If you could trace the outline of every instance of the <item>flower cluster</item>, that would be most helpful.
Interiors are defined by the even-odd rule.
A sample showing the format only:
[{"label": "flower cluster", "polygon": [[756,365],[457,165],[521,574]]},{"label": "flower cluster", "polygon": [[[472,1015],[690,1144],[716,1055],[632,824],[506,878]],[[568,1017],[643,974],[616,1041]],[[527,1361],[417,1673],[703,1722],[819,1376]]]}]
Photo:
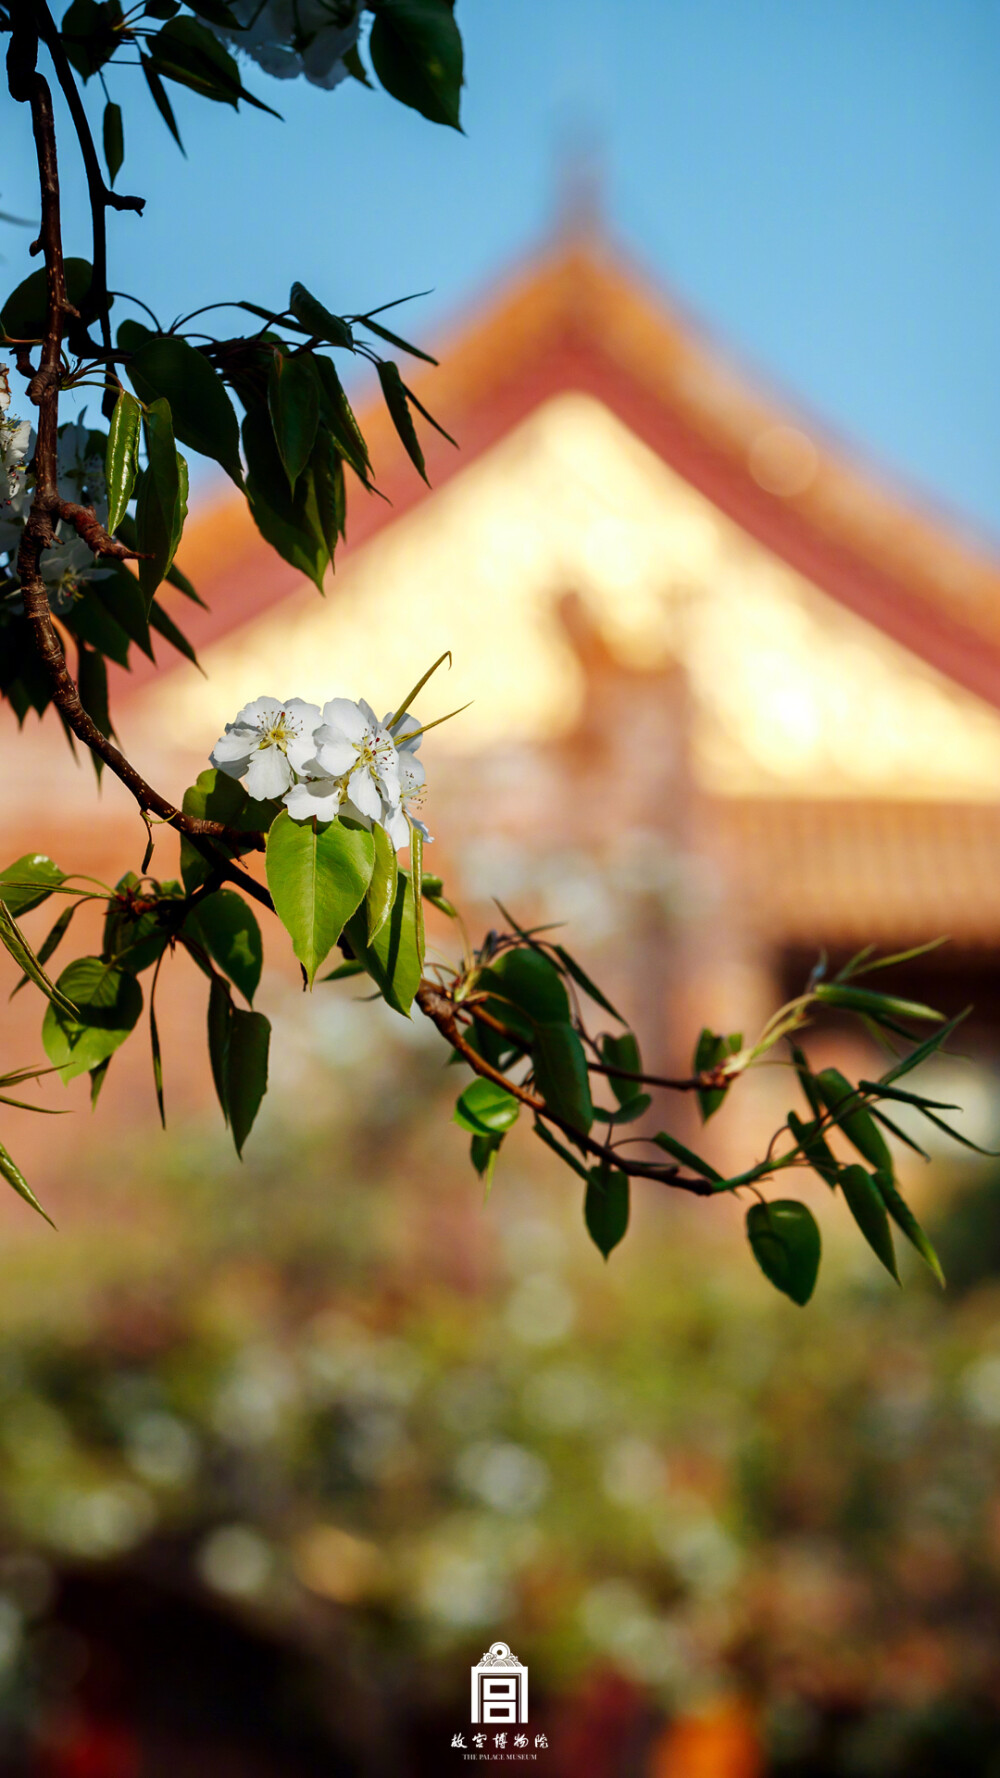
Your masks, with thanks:
[{"label": "flower cluster", "polygon": [[[0,454],[3,460],[0,481],[0,554],[9,557],[6,569],[0,571],[7,586],[16,585],[16,555],[31,503],[33,483],[29,466],[36,440],[30,423],[9,416],[10,397],[6,367],[0,364]],[[80,422],[65,424],[59,431],[58,456],[59,492],[72,503],[92,507],[103,524],[108,513],[102,439]],[[72,600],[85,582],[105,578],[113,571],[96,560],[89,546],[64,520],[57,521],[56,542],[41,553],[40,570],[57,612]]]},{"label": "flower cluster", "polygon": [[255,800],[282,799],[293,820],[329,822],[344,814],[367,826],[382,825],[398,852],[408,844],[410,821],[430,840],[425,825],[412,814],[425,782],[425,770],[417,755],[423,729],[408,712],[389,712],[380,722],[367,702],[336,697],[320,707],[296,698],[281,700],[262,696],[240,711],[210,755],[213,766],[233,777],[246,777],[248,791]]},{"label": "flower cluster", "polygon": [[230,0],[229,10],[241,28],[234,30],[206,21],[218,37],[230,47],[243,51],[267,73],[281,80],[303,74],[310,83],[331,91],[349,72],[343,57],[357,42],[360,24],[360,0],[263,0]]}]

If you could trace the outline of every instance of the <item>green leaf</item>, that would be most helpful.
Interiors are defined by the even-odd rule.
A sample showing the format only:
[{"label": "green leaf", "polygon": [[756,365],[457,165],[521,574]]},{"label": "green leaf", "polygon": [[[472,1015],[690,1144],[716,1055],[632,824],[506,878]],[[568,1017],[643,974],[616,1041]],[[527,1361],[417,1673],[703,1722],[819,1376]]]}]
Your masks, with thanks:
[{"label": "green leaf", "polygon": [[[693,1073],[702,1074],[715,1069],[733,1052],[729,1040],[705,1027],[701,1031],[695,1047],[693,1059]],[[702,1123],[706,1123],[722,1104],[728,1091],[728,1087],[722,1086],[698,1090],[696,1094]]]},{"label": "green leaf", "polygon": [[50,1061],[60,1070],[64,1083],[97,1067],[117,1050],[134,1028],[142,1011],[142,991],[134,974],[94,957],[84,957],[70,964],[59,977],[56,988],[78,1009],[73,1019],[52,1004],[47,1008],[42,1029],[43,1045]]},{"label": "green leaf", "polygon": [[270,1029],[270,1023],[262,1013],[231,1008],[226,1062],[226,1092],[229,1120],[237,1153],[241,1159],[244,1145],[252,1127],[267,1087]]},{"label": "green leaf", "polygon": [[383,87],[400,102],[420,112],[431,121],[460,129],[460,100],[463,81],[463,48],[459,30],[447,0],[380,0],[369,39],[369,53],[375,71]]},{"label": "green leaf", "polygon": [[885,1140],[868,1110],[860,1103],[858,1092],[837,1069],[827,1068],[814,1077],[816,1087],[824,1104],[849,1140],[874,1169],[892,1176],[892,1157]]},{"label": "green leaf", "polygon": [[350,959],[345,961],[323,976],[319,978],[320,982],[327,982],[353,978],[366,973],[364,964],[359,959]]},{"label": "green leaf", "polygon": [[880,1184],[860,1165],[851,1165],[840,1169],[839,1182],[845,1198],[857,1224],[872,1249],[897,1283],[899,1279],[884,1196]]},{"label": "green leaf", "polygon": [[347,935],[352,949],[390,1006],[404,1016],[409,1017],[413,999],[420,984],[422,971],[418,951],[413,890],[409,873],[400,868],[396,898],[390,918],[381,927],[372,944],[368,946],[366,917],[362,909],[347,924]]},{"label": "green leaf", "polygon": [[279,918],[290,934],[296,956],[302,964],[310,987],[317,971],[364,898],[373,873],[376,851],[371,833],[338,820],[326,825],[294,821],[284,809],[271,826],[267,840],[266,863],[268,886]]},{"label": "green leaf", "polygon": [[595,1106],[595,1120],[602,1123],[619,1125],[632,1123],[642,1117],[652,1104],[652,1096],[647,1093],[640,1093],[634,1098],[612,1110],[607,1110]]},{"label": "green leaf", "polygon": [[195,666],[199,665],[194,648],[160,604],[155,597],[149,608],[149,622],[151,629],[156,631],[166,641]]},{"label": "green leaf", "polygon": [[606,1260],[625,1235],[629,1221],[630,1197],[628,1177],[619,1170],[607,1167],[594,1167],[589,1173],[584,1208],[586,1226],[593,1240]]},{"label": "green leaf", "polygon": [[73,1002],[55,985],[51,982],[34,951],[12,916],[6,903],[0,899],[0,941],[22,971],[59,1011],[68,1016],[75,1016],[77,1009]]},{"label": "green leaf", "polygon": [[365,486],[369,486],[371,466],[365,439],[332,361],[319,354],[313,354],[313,364],[317,373],[321,415],[339,452]]},{"label": "green leaf", "polygon": [[[59,946],[75,914],[81,905],[83,898],[71,901],[60,913],[36,954],[38,964],[44,966]],[[24,973],[10,995],[11,1000],[32,978]]]},{"label": "green leaf", "polygon": [[532,1040],[535,1080],[549,1113],[582,1134],[587,1134],[595,1121],[585,1054],[578,1033],[567,1023],[549,1024],[537,1023]]},{"label": "green leaf", "polygon": [[410,858],[410,875],[413,891],[416,941],[418,961],[422,972],[425,959],[425,924],[424,920],[422,871],[423,851],[423,831],[413,820],[408,817],[410,840],[409,848]]},{"label": "green leaf", "polygon": [[315,499],[311,474],[307,472],[299,476],[294,499],[290,493],[286,473],[278,453],[268,409],[259,406],[249,408],[243,423],[243,440],[247,463],[247,494],[252,516],[262,535],[293,567],[307,575],[322,593],[324,575],[330,559]]},{"label": "green leaf", "polygon": [[813,990],[815,998],[824,1004],[840,1009],[866,1013],[877,1020],[882,1015],[921,1021],[940,1021],[945,1016],[922,1004],[867,989],[835,983],[820,983]]},{"label": "green leaf", "polygon": [[599,1006],[622,1024],[626,1023],[623,1017],[565,948],[558,944],[553,947],[567,972],[576,984]]},{"label": "green leaf", "polygon": [[353,334],[347,321],[331,313],[316,299],[302,283],[296,282],[291,285],[289,309],[302,324],[309,335],[343,348],[354,350]]},{"label": "green leaf", "polygon": [[806,1205],[794,1200],[777,1200],[770,1203],[756,1203],[749,1208],[746,1218],[747,1233],[754,1256],[768,1280],[800,1306],[806,1304],[812,1295],[818,1273],[821,1255],[821,1239],[818,1225]]},{"label": "green leaf", "polygon": [[81,642],[88,643],[100,653],[120,665],[128,666],[129,638],[96,592],[99,581],[88,586],[72,603],[64,617],[65,626]]},{"label": "green leaf", "polygon": [[424,458],[409,408],[406,393],[397,366],[391,361],[379,361],[376,367],[386,405],[396,431],[411,461],[424,481],[429,485]]},{"label": "green leaf", "polygon": [[62,885],[66,877],[47,855],[35,853],[22,856],[0,873],[0,896],[12,916],[19,916],[42,904],[54,890]]},{"label": "green leaf", "polygon": [[[200,773],[194,785],[186,789],[182,802],[182,812],[197,819],[213,820],[234,829],[250,833],[267,831],[278,812],[278,805],[249,798],[243,784],[228,775],[211,768]],[[190,893],[206,879],[212,866],[187,838],[181,837],[181,873],[185,888]],[[209,844],[225,860],[240,855],[251,845],[236,847],[216,838]]]},{"label": "green leaf", "polygon": [[95,1109],[110,1066],[110,1057],[106,1059],[88,1072],[91,1084],[90,1093],[91,1110]]},{"label": "green leaf", "polygon": [[139,564],[139,582],[147,602],[147,610],[172,561],[175,549],[182,492],[170,407],[167,399],[159,398],[149,404],[145,419],[148,464],[140,479],[136,518],[138,548],[144,557]]},{"label": "green leaf", "polygon": [[[44,268],[39,268],[14,289],[0,311],[0,322],[6,335],[13,340],[38,340],[45,334],[47,313],[47,274]],[[79,258],[68,258],[63,262],[68,299],[76,309],[86,304],[92,280],[92,268],[90,262]],[[69,318],[64,318],[63,332],[69,323]]]},{"label": "green leaf", "polygon": [[895,1081],[921,1064],[933,1054],[942,1049],[947,1040],[967,1017],[972,1008],[968,1007],[916,1047],[908,1056],[903,1058],[885,1073],[878,1084],[882,1087]]},{"label": "green leaf", "polygon": [[319,424],[310,466],[320,531],[332,563],[339,543],[346,535],[346,493],[342,459],[325,425]]},{"label": "green leaf", "polygon": [[150,335],[134,353],[126,369],[140,399],[148,404],[160,398],[168,401],[175,435],[184,444],[218,462],[241,490],[244,484],[239,452],[239,424],[225,384],[204,353],[177,335]]},{"label": "green leaf", "polygon": [[206,98],[237,107],[240,98],[273,116],[279,115],[242,87],[236,62],[210,30],[192,18],[178,17],[168,22],[147,44],[150,61],[158,74],[190,89]]},{"label": "green leaf", "polygon": [[230,991],[227,983],[220,977],[213,975],[211,981],[208,1008],[208,1043],[211,1071],[217,1095],[227,1126],[230,1122],[227,1088],[227,1070],[231,1015],[233,1010]]},{"label": "green leaf", "polygon": [[461,1127],[475,1135],[493,1135],[507,1131],[518,1119],[521,1105],[514,1096],[497,1083],[478,1077],[459,1096],[452,1120]]},{"label": "green leaf", "polygon": [[492,1188],[497,1158],[504,1138],[502,1134],[474,1134],[471,1139],[470,1154],[472,1162],[478,1174],[485,1181],[485,1197],[484,1201],[488,1201]]},{"label": "green leaf", "polygon": [[272,356],[268,379],[268,406],[277,447],[292,493],[312,454],[319,417],[319,390],[311,355],[287,356],[276,349]]},{"label": "green leaf", "polygon": [[536,1119],[534,1126],[535,1134],[558,1155],[565,1164],[581,1178],[589,1183],[589,1173],[585,1166],[555,1136],[540,1120]]},{"label": "green leaf", "polygon": [[398,860],[395,848],[384,828],[377,824],[372,831],[375,850],[375,865],[366,896],[367,926],[367,939],[369,946],[388,918],[395,902],[398,882]]},{"label": "green leaf", "polygon": [[120,106],[110,100],[105,106],[103,118],[103,142],[105,158],[108,170],[109,184],[113,187],[118,173],[123,163],[124,151],[122,112]]},{"label": "green leaf", "polygon": [[[78,690],[82,707],[102,734],[107,737],[113,733],[110,713],[107,673],[104,657],[94,650],[81,646],[79,651],[77,675]],[[99,784],[102,775],[104,762],[97,754],[91,753],[91,758]]]},{"label": "green leaf", "polygon": [[[630,1030],[618,1035],[605,1035],[601,1042],[601,1054],[604,1064],[610,1069],[623,1069],[625,1073],[638,1076],[641,1072],[641,1058],[636,1038]],[[611,1073],[608,1077],[609,1086],[621,1106],[628,1105],[642,1094],[642,1083],[639,1079],[630,1080]]]},{"label": "green leaf", "polygon": [[87,603],[98,602],[103,605],[130,641],[135,643],[152,660],[153,654],[145,603],[136,577],[120,563],[116,563],[111,571],[89,584]]},{"label": "green leaf", "polygon": [[570,1005],[564,984],[557,969],[542,952],[526,945],[506,950],[479,973],[478,985],[488,988],[498,999],[488,1007],[512,1030],[530,1042],[536,1023],[552,1024],[569,1023]]},{"label": "green leaf", "polygon": [[138,471],[138,448],[141,414],[140,403],[124,389],[118,396],[111,420],[106,453],[106,475],[108,502],[107,529],[113,534],[124,516],[133,492]]},{"label": "green leaf", "polygon": [[815,1120],[807,1123],[800,1119],[794,1111],[789,1111],[787,1118],[788,1126],[796,1141],[814,1171],[833,1189],[837,1187],[841,1166],[833,1155]]},{"label": "green leaf", "polygon": [[924,1260],[943,1289],[946,1284],[945,1277],[936,1251],[917,1219],[903,1199],[892,1179],[880,1174],[876,1176],[876,1183],[891,1217]]},{"label": "green leaf", "polygon": [[54,1228],[55,1224],[42,1207],[10,1153],[4,1146],[0,1143],[0,1174],[14,1190]]},{"label": "green leaf", "polygon": [[159,76],[149,57],[140,52],[139,59],[148,88],[159,113],[182,153],[186,155],[176,122],[172,107]]},{"label": "green leaf", "polygon": [[149,1021],[154,1087],[162,1129],[166,1129],[166,1123],[163,1078],[162,1054],[153,996],[151,992],[149,1012]]},{"label": "green leaf", "polygon": [[229,889],[221,889],[199,902],[186,919],[185,929],[208,953],[218,966],[234,983],[251,1005],[260,979],[262,964],[262,940],[259,925],[251,908],[238,893]]},{"label": "green leaf", "polygon": [[709,1163],[688,1148],[667,1132],[660,1132],[650,1139],[660,1148],[704,1178],[721,1185],[725,1184],[721,1174]]},{"label": "green leaf", "polygon": [[364,327],[386,342],[429,364],[436,366],[439,361],[431,355],[414,345],[376,321],[370,316],[361,317]]}]

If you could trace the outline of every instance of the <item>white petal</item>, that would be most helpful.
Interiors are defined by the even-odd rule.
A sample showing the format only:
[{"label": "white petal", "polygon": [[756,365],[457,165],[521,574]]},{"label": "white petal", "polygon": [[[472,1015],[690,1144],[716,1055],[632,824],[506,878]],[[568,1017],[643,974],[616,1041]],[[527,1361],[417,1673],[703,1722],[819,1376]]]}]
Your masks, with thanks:
[{"label": "white petal", "polygon": [[285,750],[289,763],[297,774],[318,777],[324,775],[317,757],[317,748],[314,735],[309,729],[293,736],[287,740]]},{"label": "white petal", "polygon": [[382,824],[397,852],[409,846],[409,827],[406,817],[401,808],[396,808],[386,813],[383,819]]},{"label": "white petal", "polygon": [[349,781],[349,796],[362,813],[374,819],[378,818],[381,812],[381,801],[377,787],[367,768],[362,767],[351,774]]},{"label": "white petal", "polygon": [[318,779],[311,781],[297,783],[288,790],[283,800],[291,817],[298,821],[310,819],[314,816],[321,822],[328,822],[337,818],[341,810],[342,788],[334,780]]},{"label": "white petal", "polygon": [[[406,748],[407,751],[416,751],[419,747],[422,736],[417,732],[421,726],[417,718],[409,712],[397,718],[387,715],[386,726],[392,726],[394,743],[398,749]],[[416,734],[416,738],[411,741],[408,737],[412,734]]]},{"label": "white petal", "polygon": [[333,776],[339,776],[351,770],[357,761],[357,752],[354,743],[329,725],[324,725],[316,730],[314,739],[316,756],[325,772]]},{"label": "white petal", "polygon": [[341,806],[341,815],[357,822],[369,831],[373,825],[371,817],[363,813],[348,796]]},{"label": "white petal", "polygon": [[400,776],[398,766],[395,757],[387,758],[380,756],[378,762],[378,776],[380,788],[387,802],[394,805],[400,801],[401,793]]},{"label": "white petal", "polygon": [[297,698],[293,698],[285,701],[282,707],[290,724],[294,724],[301,732],[312,732],[321,722],[321,714],[318,706]]},{"label": "white petal", "polygon": [[402,794],[407,795],[412,794],[423,786],[426,780],[426,770],[422,761],[416,758],[411,754],[405,754],[399,758],[399,776]]},{"label": "white petal", "polygon": [[225,774],[239,779],[246,773],[249,763],[249,752],[244,752],[243,756],[220,756],[217,748],[210,756],[210,763]]},{"label": "white petal", "polygon": [[358,707],[363,714],[369,728],[374,731],[377,731],[379,727],[378,719],[372,707],[363,698],[358,701]]},{"label": "white petal", "polygon": [[211,756],[213,764],[218,765],[225,761],[231,761],[241,758],[247,760],[253,746],[253,736],[245,730],[241,731],[233,724],[216,744]]},{"label": "white petal", "polygon": [[359,742],[363,739],[368,724],[365,716],[357,703],[345,698],[336,698],[324,704],[322,714],[324,723],[328,724],[352,741]]},{"label": "white petal", "polygon": [[280,700],[272,697],[261,696],[240,710],[232,726],[245,725],[255,730],[260,726],[270,727],[284,706]]},{"label": "white petal", "polygon": [[255,750],[250,757],[247,776],[247,786],[250,796],[256,799],[268,799],[282,796],[292,782],[292,772],[284,753],[277,747],[269,746]]}]

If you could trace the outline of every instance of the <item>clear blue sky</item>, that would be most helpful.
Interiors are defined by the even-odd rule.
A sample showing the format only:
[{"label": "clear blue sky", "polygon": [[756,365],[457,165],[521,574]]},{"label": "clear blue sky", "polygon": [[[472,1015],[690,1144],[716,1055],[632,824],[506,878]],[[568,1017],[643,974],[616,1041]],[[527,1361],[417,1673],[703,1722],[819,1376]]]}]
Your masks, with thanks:
[{"label": "clear blue sky", "polygon": [[[409,327],[426,336],[547,233],[563,144],[582,133],[601,145],[608,224],[625,245],[743,358],[895,473],[1000,537],[1000,14],[994,0],[630,0],[457,0],[467,46],[466,137],[439,128],[353,83],[331,95],[248,71],[248,84],[286,114],[284,125],[256,112],[234,113],[171,88],[190,158],[182,161],[131,70],[113,75],[113,93],[126,103],[126,165],[121,184],[148,194],[147,217],[120,223],[112,270],[119,287],[140,288],[167,317],[223,294],[284,304],[290,279],[298,276],[333,307],[351,310],[431,285],[435,294],[408,314]],[[31,162],[23,117],[8,104],[2,207],[22,207]],[[3,231],[10,278],[19,275],[21,235]],[[87,253],[86,223],[80,214],[68,229],[75,250]],[[79,186],[67,172],[68,210]]]}]

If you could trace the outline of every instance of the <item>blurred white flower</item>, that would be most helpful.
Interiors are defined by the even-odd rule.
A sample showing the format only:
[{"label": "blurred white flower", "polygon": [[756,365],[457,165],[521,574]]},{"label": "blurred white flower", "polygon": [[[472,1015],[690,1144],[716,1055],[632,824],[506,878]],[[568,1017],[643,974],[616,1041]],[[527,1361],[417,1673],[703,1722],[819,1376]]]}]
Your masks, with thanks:
[{"label": "blurred white flower", "polygon": [[230,0],[230,9],[244,29],[236,31],[212,24],[215,34],[229,46],[245,53],[267,73],[281,80],[303,74],[309,82],[330,91],[349,74],[343,58],[357,41],[360,23],[360,0],[265,0]]}]

